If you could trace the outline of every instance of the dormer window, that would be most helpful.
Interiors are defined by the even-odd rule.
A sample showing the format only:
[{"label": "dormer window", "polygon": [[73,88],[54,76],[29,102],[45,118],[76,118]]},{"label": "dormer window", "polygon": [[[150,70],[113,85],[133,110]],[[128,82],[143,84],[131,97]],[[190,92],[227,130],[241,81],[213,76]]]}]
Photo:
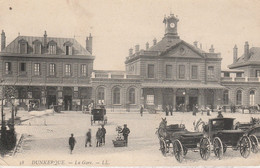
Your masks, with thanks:
[{"label": "dormer window", "polygon": [[69,41],[68,41],[64,43],[65,50],[65,54],[68,55],[72,55],[72,45],[74,44]]},{"label": "dormer window", "polygon": [[21,54],[27,54],[27,48],[28,44],[26,40],[22,39],[18,41],[19,45],[19,49]]},{"label": "dormer window", "polygon": [[41,47],[42,45],[40,41],[39,40],[35,40],[34,42],[33,40],[33,44],[32,42],[33,46],[34,54],[41,54]]},{"label": "dormer window", "polygon": [[48,45],[49,54],[56,54],[56,52],[57,48],[56,50],[57,43],[56,42],[52,40],[52,41],[49,42]]}]

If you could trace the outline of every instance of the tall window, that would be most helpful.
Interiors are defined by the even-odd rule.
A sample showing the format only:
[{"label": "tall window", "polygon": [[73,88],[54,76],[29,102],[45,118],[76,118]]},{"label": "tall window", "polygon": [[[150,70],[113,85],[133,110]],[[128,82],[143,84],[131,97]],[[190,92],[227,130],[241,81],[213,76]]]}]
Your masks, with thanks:
[{"label": "tall window", "polygon": [[149,105],[154,105],[154,95],[147,95],[147,97],[146,104]]},{"label": "tall window", "polygon": [[228,90],[225,90],[223,94],[223,104],[229,104],[229,95]]},{"label": "tall window", "polygon": [[34,75],[39,76],[40,74],[40,64],[39,63],[35,63],[34,66]]},{"label": "tall window", "polygon": [[242,105],[242,91],[240,90],[238,90],[236,94],[236,104],[238,105]]},{"label": "tall window", "polygon": [[34,53],[37,54],[41,54],[41,43],[35,43],[34,46]]},{"label": "tall window", "polygon": [[113,104],[120,104],[120,88],[116,87],[113,91]]},{"label": "tall window", "polygon": [[20,70],[21,72],[25,72],[26,70],[26,63],[20,63]]},{"label": "tall window", "polygon": [[51,76],[55,76],[55,70],[56,72],[55,68],[56,70],[55,65],[54,63],[51,63],[49,67],[49,75]]},{"label": "tall window", "polygon": [[255,92],[256,91],[252,90],[250,92],[250,97],[249,104],[252,106],[256,105],[255,104]]},{"label": "tall window", "polygon": [[5,74],[11,74],[11,62],[5,62]]},{"label": "tall window", "polygon": [[260,77],[260,70],[256,70],[256,77]]},{"label": "tall window", "polygon": [[69,48],[71,47],[67,46],[66,47],[66,55],[69,55]]},{"label": "tall window", "polygon": [[71,65],[70,64],[66,64],[65,67],[65,75],[67,76],[71,76]]},{"label": "tall window", "polygon": [[166,65],[166,78],[172,78],[172,65]]},{"label": "tall window", "polygon": [[154,78],[155,77],[154,72],[154,65],[152,64],[148,64],[148,78]]},{"label": "tall window", "polygon": [[215,75],[214,74],[214,66],[208,66],[208,74],[207,72],[208,76],[208,79],[214,79]]},{"label": "tall window", "polygon": [[103,87],[99,87],[97,92],[98,104],[103,104],[101,103],[105,104],[105,89]]},{"label": "tall window", "polygon": [[26,54],[27,52],[27,44],[25,43],[20,43],[20,53],[22,54]]},{"label": "tall window", "polygon": [[82,64],[81,67],[81,76],[87,76],[87,65],[86,64]]},{"label": "tall window", "polygon": [[194,65],[192,65],[192,70],[191,75],[192,73],[191,78],[194,79],[198,79],[198,66]]},{"label": "tall window", "polygon": [[179,65],[179,79],[185,79],[185,66],[183,65]]},{"label": "tall window", "polygon": [[56,45],[52,44],[53,45],[49,45],[49,53],[52,54],[56,54]]},{"label": "tall window", "polygon": [[129,91],[129,103],[131,104],[135,104],[135,89],[133,88],[132,87]]}]

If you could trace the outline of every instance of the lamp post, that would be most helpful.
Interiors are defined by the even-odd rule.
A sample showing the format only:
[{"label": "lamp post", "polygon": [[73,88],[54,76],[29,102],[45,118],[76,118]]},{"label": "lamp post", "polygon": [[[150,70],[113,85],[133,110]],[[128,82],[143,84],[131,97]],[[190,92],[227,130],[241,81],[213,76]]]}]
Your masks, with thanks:
[{"label": "lamp post", "polygon": [[13,96],[11,96],[11,102],[12,106],[11,111],[11,129],[14,130],[14,103],[15,97]]},{"label": "lamp post", "polygon": [[2,145],[5,145],[6,139],[6,127],[5,122],[4,107],[3,105],[4,101],[4,93],[5,95],[4,90],[4,86],[3,84],[4,80],[1,80],[2,92],[1,107],[1,117],[2,121],[1,125],[2,123],[1,128],[1,141]]}]

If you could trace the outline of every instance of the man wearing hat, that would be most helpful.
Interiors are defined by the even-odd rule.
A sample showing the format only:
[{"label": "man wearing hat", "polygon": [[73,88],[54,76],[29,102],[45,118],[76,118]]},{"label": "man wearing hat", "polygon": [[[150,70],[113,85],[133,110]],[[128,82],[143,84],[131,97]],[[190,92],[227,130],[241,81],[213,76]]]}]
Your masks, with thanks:
[{"label": "man wearing hat", "polygon": [[105,139],[106,129],[104,128],[104,124],[101,125],[101,130],[103,134],[102,135],[102,145],[105,145]]},{"label": "man wearing hat", "polygon": [[128,141],[128,136],[130,132],[130,130],[131,129],[127,128],[127,124],[124,124],[124,127],[121,132],[123,134],[126,145],[127,147]]}]

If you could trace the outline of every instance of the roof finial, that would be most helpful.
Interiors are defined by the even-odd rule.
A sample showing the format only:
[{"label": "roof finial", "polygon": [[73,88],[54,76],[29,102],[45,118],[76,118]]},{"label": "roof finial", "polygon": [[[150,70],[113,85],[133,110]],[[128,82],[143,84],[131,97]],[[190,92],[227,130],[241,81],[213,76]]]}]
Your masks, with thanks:
[{"label": "roof finial", "polygon": [[18,32],[18,36],[20,36],[20,32]]}]

